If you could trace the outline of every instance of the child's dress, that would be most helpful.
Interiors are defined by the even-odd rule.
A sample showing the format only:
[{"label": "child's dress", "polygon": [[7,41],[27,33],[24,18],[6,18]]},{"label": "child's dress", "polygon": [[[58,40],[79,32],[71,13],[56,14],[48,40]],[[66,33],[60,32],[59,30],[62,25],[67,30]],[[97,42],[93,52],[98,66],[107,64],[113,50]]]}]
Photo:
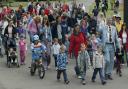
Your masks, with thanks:
[{"label": "child's dress", "polygon": [[23,64],[25,60],[25,56],[27,48],[26,43],[26,41],[24,40],[20,40],[19,42],[20,54],[20,60],[21,64]]}]

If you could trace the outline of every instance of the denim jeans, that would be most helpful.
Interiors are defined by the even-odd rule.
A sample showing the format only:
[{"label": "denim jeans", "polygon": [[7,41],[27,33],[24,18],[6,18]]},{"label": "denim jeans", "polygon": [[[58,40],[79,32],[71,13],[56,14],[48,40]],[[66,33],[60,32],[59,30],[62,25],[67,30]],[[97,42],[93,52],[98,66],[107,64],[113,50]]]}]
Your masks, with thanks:
[{"label": "denim jeans", "polygon": [[105,79],[103,69],[104,68],[95,68],[93,73],[92,80],[95,80],[96,78],[97,73],[99,72],[100,78],[102,83],[103,81],[104,83]]},{"label": "denim jeans", "polygon": [[63,73],[63,77],[65,82],[68,81],[66,70],[66,69],[62,70],[57,70],[57,78],[59,81],[61,74],[62,73]]},{"label": "denim jeans", "polygon": [[105,49],[105,56],[104,54],[105,60],[105,73],[106,75],[110,75],[111,76],[113,71],[114,63],[115,50],[114,52],[115,48],[114,50],[114,44],[109,43],[111,44],[106,44]]},{"label": "denim jeans", "polygon": [[57,55],[56,54],[52,55],[54,56],[55,63],[55,67],[57,67]]},{"label": "denim jeans", "polygon": [[80,74],[82,78],[82,80],[84,80],[86,79],[86,69],[87,71],[86,66],[85,64],[84,67],[83,72],[82,70]]},{"label": "denim jeans", "polygon": [[75,62],[76,64],[74,68],[76,75],[79,76],[80,74],[80,70],[78,66],[78,62],[76,57],[75,60]]}]

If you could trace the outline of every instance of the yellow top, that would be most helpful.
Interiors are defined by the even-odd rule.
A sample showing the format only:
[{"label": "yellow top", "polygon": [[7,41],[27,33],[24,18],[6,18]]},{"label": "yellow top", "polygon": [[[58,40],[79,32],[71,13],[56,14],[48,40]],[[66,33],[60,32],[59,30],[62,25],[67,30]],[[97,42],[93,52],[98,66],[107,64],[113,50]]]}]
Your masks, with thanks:
[{"label": "yellow top", "polygon": [[123,23],[121,20],[118,24],[118,22],[115,23],[117,30],[117,32],[121,32],[120,31],[122,27]]}]

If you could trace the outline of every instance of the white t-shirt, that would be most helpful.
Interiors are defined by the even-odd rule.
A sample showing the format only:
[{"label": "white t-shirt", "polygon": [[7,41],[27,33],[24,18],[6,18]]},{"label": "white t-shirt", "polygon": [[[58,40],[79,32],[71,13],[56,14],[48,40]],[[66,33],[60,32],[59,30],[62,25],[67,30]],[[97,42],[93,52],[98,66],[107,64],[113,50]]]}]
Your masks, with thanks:
[{"label": "white t-shirt", "polygon": [[5,28],[7,27],[8,23],[7,21],[4,21],[3,26],[2,34],[4,34]]},{"label": "white t-shirt", "polygon": [[60,50],[60,45],[58,44],[53,44],[52,49],[52,53],[55,55],[59,54]]},{"label": "white t-shirt", "polygon": [[[110,25],[110,29],[109,29],[109,25],[108,27],[108,33],[107,34],[108,38],[108,42],[109,42],[110,34],[112,35],[112,30]],[[111,33],[109,33],[109,31],[111,29]]]},{"label": "white t-shirt", "polygon": [[8,33],[10,38],[12,38],[12,30],[13,28],[12,27],[8,27]]},{"label": "white t-shirt", "polygon": [[57,26],[58,38],[61,39],[62,39],[62,36],[61,31],[62,33],[61,25],[57,25]]},{"label": "white t-shirt", "polygon": [[125,44],[127,40],[127,36],[126,32],[123,32],[122,37],[123,40],[123,44]]}]

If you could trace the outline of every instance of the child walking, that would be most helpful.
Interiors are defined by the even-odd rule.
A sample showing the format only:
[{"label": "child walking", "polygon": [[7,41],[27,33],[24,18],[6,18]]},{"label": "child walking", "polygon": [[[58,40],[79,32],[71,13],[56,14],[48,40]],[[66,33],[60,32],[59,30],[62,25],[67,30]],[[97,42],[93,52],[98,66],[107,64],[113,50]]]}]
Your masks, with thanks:
[{"label": "child walking", "polygon": [[80,70],[80,75],[82,78],[82,84],[85,85],[86,83],[85,78],[86,80],[85,76],[86,78],[86,72],[90,65],[90,58],[88,52],[87,52],[85,44],[81,44],[81,48],[78,55],[78,66]]},{"label": "child walking", "polygon": [[55,67],[57,71],[57,55],[59,54],[60,46],[60,45],[57,38],[56,39],[55,37],[54,42],[52,46],[52,51],[55,62]]},{"label": "child walking", "polygon": [[26,39],[25,41],[24,35],[22,35],[20,36],[19,45],[20,57],[20,64],[23,65],[25,64],[25,60],[27,48]]},{"label": "child walking", "polygon": [[57,56],[57,69],[58,67],[57,72],[57,80],[60,80],[61,73],[63,73],[64,81],[67,85],[69,82],[68,77],[67,79],[66,66],[68,61],[67,57],[68,58],[66,53],[65,52],[65,46],[63,45],[61,45],[59,54]]},{"label": "child walking", "polygon": [[97,51],[95,53],[93,57],[93,66],[94,70],[92,78],[92,82],[95,82],[96,77],[97,73],[98,71],[99,73],[102,84],[103,85],[107,84],[106,83],[104,75],[104,67],[105,65],[104,58],[102,50],[102,46],[98,45],[97,47]]},{"label": "child walking", "polygon": [[90,43],[91,49],[90,51],[91,55],[90,56],[91,60],[90,58],[91,64],[93,67],[93,55],[96,51],[97,50],[97,46],[100,42],[99,38],[95,35],[97,34],[93,34],[91,36]]}]

